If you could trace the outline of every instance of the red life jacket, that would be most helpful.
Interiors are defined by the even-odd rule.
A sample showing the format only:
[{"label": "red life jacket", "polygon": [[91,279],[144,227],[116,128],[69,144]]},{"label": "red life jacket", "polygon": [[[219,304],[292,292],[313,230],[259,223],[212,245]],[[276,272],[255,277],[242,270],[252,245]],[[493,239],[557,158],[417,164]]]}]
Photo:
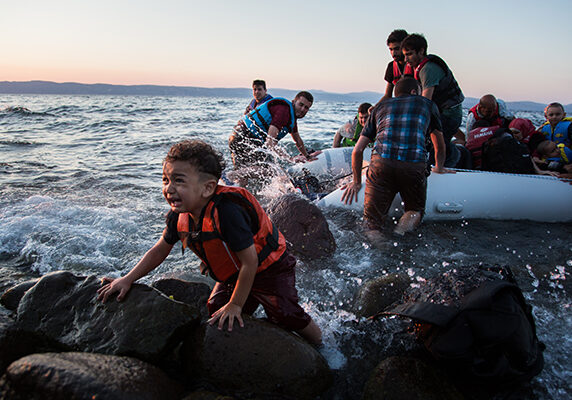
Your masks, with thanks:
[{"label": "red life jacket", "polygon": [[198,231],[190,231],[190,221],[191,217],[189,213],[181,213],[178,218],[177,229],[184,249],[188,246],[203,262],[207,267],[209,275],[219,282],[226,282],[238,274],[241,264],[237,256],[223,240],[220,231],[220,224],[217,206],[223,197],[232,201],[244,208],[250,216],[253,227],[255,248],[258,255],[258,266],[257,273],[263,271],[275,262],[279,260],[286,250],[286,245],[284,237],[272,223],[269,218],[253,195],[245,189],[239,187],[218,185],[215,194],[203,210],[197,225]]},{"label": "red life jacket", "polygon": [[[414,72],[414,78],[419,81],[420,81],[419,74],[421,70],[429,60],[430,59],[426,56],[418,65],[415,69]],[[407,66],[411,67],[408,63]]]},{"label": "red life jacket", "polygon": [[[503,126],[504,122],[504,121],[500,116],[498,112],[498,102],[495,107],[495,115],[492,119],[488,120],[491,126],[492,125]],[[478,111],[478,107],[479,103],[470,109],[469,112],[473,114],[475,121],[482,120],[484,120],[484,118],[480,116]]]},{"label": "red life jacket", "polygon": [[413,68],[409,65],[411,64],[406,63],[404,67],[403,73],[402,73],[398,63],[399,62],[393,61],[393,80],[392,82],[394,86],[400,78],[405,75],[409,75],[413,76],[414,74]]},{"label": "red life jacket", "polygon": [[488,127],[482,127],[473,129],[469,132],[465,146],[471,153],[473,161],[473,167],[477,169],[481,168],[482,160],[482,149],[483,145],[489,138],[493,136],[496,130],[499,129],[499,126],[492,126]]}]

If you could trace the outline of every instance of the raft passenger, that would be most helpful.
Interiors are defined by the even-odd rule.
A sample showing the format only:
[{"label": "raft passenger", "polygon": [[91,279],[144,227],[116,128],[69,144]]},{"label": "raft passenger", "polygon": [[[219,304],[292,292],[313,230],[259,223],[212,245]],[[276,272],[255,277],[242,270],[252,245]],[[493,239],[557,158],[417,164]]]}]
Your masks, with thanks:
[{"label": "raft passenger", "polygon": [[[283,98],[274,98],[262,104],[248,113],[238,122],[229,138],[229,146],[234,167],[237,168],[250,165],[267,163],[270,158],[268,150],[272,151],[281,158],[291,162],[302,162],[314,160],[319,152],[313,153],[308,152],[298,131],[297,120],[303,118],[313,104],[313,96],[308,91],[300,91],[291,102]],[[281,148],[276,143],[288,134],[291,135],[301,155],[292,158]]]},{"label": "raft passenger", "polygon": [[464,96],[453,74],[445,62],[438,56],[427,53],[427,42],[423,35],[417,34],[410,34],[401,42],[401,47],[406,62],[414,69],[414,77],[420,82],[423,96],[436,103],[439,110],[443,134],[445,139],[446,153],[445,166],[455,167],[461,158],[460,150],[451,142],[452,137],[458,133],[462,120],[462,104]]},{"label": "raft passenger", "polygon": [[321,331],[317,325],[298,303],[298,297],[295,285],[295,271],[296,259],[287,251],[284,236],[278,231],[253,195],[242,187],[218,185],[224,165],[223,156],[206,143],[196,140],[187,140],[172,146],[163,163],[163,194],[171,209],[166,218],[166,226],[162,236],[129,273],[119,279],[103,278],[103,287],[98,290],[98,298],[104,302],[114,293],[118,292],[117,301],[122,300],[130,289],[133,282],[146,275],[162,263],[178,240],[182,242],[183,250],[188,247],[201,259],[201,272],[212,277],[217,281],[208,300],[209,324],[218,323],[218,329],[222,329],[228,321],[228,331],[232,331],[235,321],[243,328],[244,324],[241,314],[252,314],[261,303],[270,321],[288,330],[296,331],[309,342],[317,345],[321,343]]},{"label": "raft passenger", "polygon": [[394,86],[401,77],[405,75],[413,75],[413,69],[406,63],[401,47],[401,43],[408,35],[407,31],[400,29],[396,29],[387,37],[387,46],[393,59],[394,60],[388,63],[385,74],[385,80],[387,83],[384,96],[379,100],[382,101],[393,96]]},{"label": "raft passenger", "polygon": [[540,169],[559,172],[560,173],[572,173],[572,150],[561,143],[559,144],[553,141],[547,140],[543,140],[537,147],[537,152],[540,157],[534,159]]},{"label": "raft passenger", "polygon": [[572,148],[572,117],[566,117],[566,113],[562,104],[555,102],[549,104],[544,111],[545,116],[547,120],[544,124],[539,127],[538,131],[542,133],[546,139],[553,141],[559,144],[561,143],[570,148]]},{"label": "raft passenger", "polygon": [[252,84],[253,97],[254,97],[245,110],[244,114],[246,114],[265,102],[273,98],[274,97],[267,93],[266,82],[263,80],[254,80]]},{"label": "raft passenger", "polygon": [[487,94],[480,98],[479,103],[471,108],[468,113],[466,125],[466,132],[467,134],[474,129],[480,127],[498,126],[506,129],[514,117],[508,110],[503,100],[497,99],[491,94]]},{"label": "raft passenger", "polygon": [[372,106],[370,103],[362,103],[358,108],[358,114],[354,119],[349,121],[339,128],[335,135],[334,134],[333,148],[342,147],[351,147],[355,146],[369,115],[369,111]]}]

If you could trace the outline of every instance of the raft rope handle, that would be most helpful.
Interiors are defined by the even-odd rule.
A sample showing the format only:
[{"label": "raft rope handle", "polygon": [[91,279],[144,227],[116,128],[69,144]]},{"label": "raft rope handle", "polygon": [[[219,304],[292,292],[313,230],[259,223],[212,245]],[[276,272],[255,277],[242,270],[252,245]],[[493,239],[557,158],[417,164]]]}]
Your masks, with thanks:
[{"label": "raft rope handle", "polygon": [[521,176],[525,176],[530,178],[539,179],[548,179],[553,180],[555,179],[566,182],[572,182],[572,179],[568,178],[560,178],[552,176],[545,175],[531,174],[522,174],[510,173],[490,171],[476,170],[465,169],[457,168],[452,168],[446,167],[446,169],[451,170],[458,172],[482,173],[485,174],[499,174],[504,175]]},{"label": "raft rope handle", "polygon": [[[446,169],[458,172],[480,173],[485,174],[496,174],[518,176],[526,176],[530,178],[539,179],[550,179],[552,180],[557,179],[561,181],[568,182],[572,183],[572,179],[568,178],[560,178],[552,176],[540,175],[523,174],[509,173],[489,171],[475,170],[456,168],[451,168],[447,167]],[[349,176],[353,174],[353,170],[351,173],[343,175],[330,179],[317,182],[320,184],[334,182]],[[363,166],[362,170],[366,169],[369,166]]]}]

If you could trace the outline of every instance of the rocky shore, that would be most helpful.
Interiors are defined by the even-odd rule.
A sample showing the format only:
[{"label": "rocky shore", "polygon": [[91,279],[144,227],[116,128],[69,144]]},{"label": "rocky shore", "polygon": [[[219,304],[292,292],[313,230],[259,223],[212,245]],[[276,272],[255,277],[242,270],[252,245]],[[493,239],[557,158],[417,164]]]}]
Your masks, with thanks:
[{"label": "rocky shore", "polygon": [[[404,328],[408,323],[396,320],[388,324],[369,318],[399,300],[412,283],[408,275],[391,274],[363,283],[354,301],[355,317],[378,325],[370,326],[369,333],[378,329],[375,335],[362,335],[360,346],[365,349],[370,342],[372,351],[349,359],[343,369],[331,371],[322,349],[316,349],[297,336],[261,319],[245,316],[245,326],[229,332],[208,325],[206,303],[210,290],[207,284],[170,278],[157,280],[150,286],[136,283],[121,303],[113,298],[104,304],[97,300],[97,290],[101,284],[101,276],[78,276],[68,271],[60,271],[14,285],[2,294],[0,312],[0,399],[159,399],[163,400],[266,399],[358,399],[534,399],[528,387],[501,393],[493,393],[473,387],[461,387],[434,363],[424,350]],[[296,217],[278,219],[281,207],[278,203],[271,208],[294,253],[306,259],[325,257],[335,250],[335,243],[319,210],[301,205]],[[342,348],[351,348],[356,345],[353,337],[339,338]],[[377,352],[379,336],[388,344]],[[428,294],[436,293],[435,288],[427,287]],[[450,287],[459,288],[455,281]]]}]

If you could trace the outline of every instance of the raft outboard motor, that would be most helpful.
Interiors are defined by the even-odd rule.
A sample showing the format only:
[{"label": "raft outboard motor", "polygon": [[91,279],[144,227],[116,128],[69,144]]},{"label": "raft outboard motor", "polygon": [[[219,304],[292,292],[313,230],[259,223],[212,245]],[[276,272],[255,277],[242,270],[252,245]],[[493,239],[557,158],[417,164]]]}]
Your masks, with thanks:
[{"label": "raft outboard motor", "polygon": [[296,188],[300,189],[303,194],[312,200],[313,200],[319,197],[319,195],[323,193],[323,188],[318,179],[314,176],[304,167],[302,170],[302,175],[292,177],[293,184]]}]

